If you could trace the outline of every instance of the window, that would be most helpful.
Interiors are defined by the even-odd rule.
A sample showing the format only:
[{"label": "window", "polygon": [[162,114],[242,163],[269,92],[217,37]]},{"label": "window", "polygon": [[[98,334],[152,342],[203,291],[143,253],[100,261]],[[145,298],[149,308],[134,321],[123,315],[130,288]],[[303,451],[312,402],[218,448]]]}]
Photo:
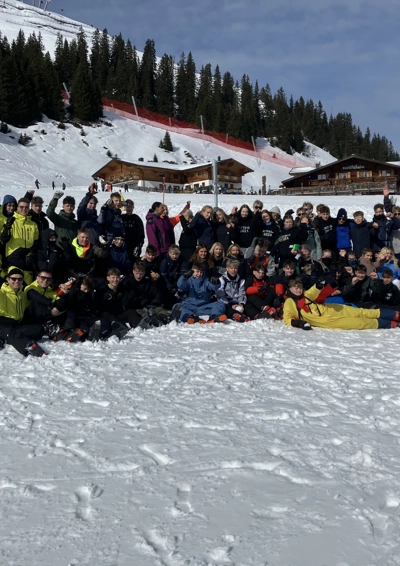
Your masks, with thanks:
[{"label": "window", "polygon": [[323,180],[327,180],[327,174],[319,174],[318,176],[318,180],[321,181]]},{"label": "window", "polygon": [[175,173],[174,172],[173,177],[174,179],[178,179],[179,178],[179,174]]},{"label": "window", "polygon": [[367,178],[371,176],[369,171],[360,171],[359,174],[360,178]]},{"label": "window", "polygon": [[389,170],[382,170],[381,172],[381,176],[391,176],[391,171]]},{"label": "window", "polygon": [[338,173],[338,178],[341,179],[347,179],[348,177],[347,173]]}]

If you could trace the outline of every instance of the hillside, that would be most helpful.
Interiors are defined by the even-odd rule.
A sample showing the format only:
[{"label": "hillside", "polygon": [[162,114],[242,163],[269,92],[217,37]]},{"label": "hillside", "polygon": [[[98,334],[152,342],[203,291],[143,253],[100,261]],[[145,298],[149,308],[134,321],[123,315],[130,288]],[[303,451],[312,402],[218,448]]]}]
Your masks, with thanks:
[{"label": "hillside", "polygon": [[[223,144],[217,145],[211,141],[201,139],[198,131],[171,132],[174,149],[173,155],[164,153],[158,146],[165,133],[165,129],[155,122],[147,121],[145,126],[116,115],[111,107],[105,114],[103,124],[85,127],[86,136],[81,136],[81,130],[67,124],[65,130],[57,129],[57,123],[48,120],[23,130],[12,127],[11,134],[0,134],[0,158],[5,175],[0,180],[0,187],[11,190],[9,182],[14,186],[31,187],[37,177],[43,186],[50,185],[53,180],[71,187],[86,185],[92,173],[100,168],[108,159],[106,154],[108,150],[126,160],[135,160],[142,156],[145,161],[153,159],[155,152],[160,162],[164,159],[176,161],[180,164],[187,161],[187,152],[200,161],[232,156],[256,171],[244,179],[244,191],[260,187],[263,174],[267,177],[267,185],[276,190],[282,179],[287,178],[289,170],[296,166],[313,166],[318,162],[324,164],[334,159],[331,155],[309,144],[310,159],[300,155],[289,155],[277,148],[271,147],[265,139],[257,139],[258,153],[233,149]],[[82,25],[89,45],[94,28],[53,13],[13,0],[5,0],[0,6],[0,27],[2,35],[13,41],[21,28],[27,38],[32,33],[41,34],[45,49],[53,54],[57,34],[61,33],[65,39],[72,40]],[[33,139],[25,148],[17,143],[21,131]],[[106,127],[105,122],[113,124]]]}]

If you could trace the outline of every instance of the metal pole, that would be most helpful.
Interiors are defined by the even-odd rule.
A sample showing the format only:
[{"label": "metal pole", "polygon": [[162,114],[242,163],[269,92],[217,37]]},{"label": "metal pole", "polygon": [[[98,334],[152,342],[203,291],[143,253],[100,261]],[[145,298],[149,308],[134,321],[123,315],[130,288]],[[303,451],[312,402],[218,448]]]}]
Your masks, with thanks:
[{"label": "metal pole", "polygon": [[139,120],[139,118],[136,105],[134,96],[132,94],[132,99],[136,115],[138,122]]},{"label": "metal pole", "polygon": [[212,165],[212,172],[214,191],[214,209],[218,208],[218,162],[215,160],[213,160]]}]

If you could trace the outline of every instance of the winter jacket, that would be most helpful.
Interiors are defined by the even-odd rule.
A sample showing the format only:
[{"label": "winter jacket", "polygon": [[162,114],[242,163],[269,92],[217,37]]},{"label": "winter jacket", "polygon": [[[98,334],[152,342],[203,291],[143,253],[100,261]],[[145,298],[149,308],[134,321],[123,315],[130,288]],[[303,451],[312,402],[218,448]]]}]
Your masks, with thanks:
[{"label": "winter jacket", "polygon": [[98,214],[96,209],[88,209],[87,206],[89,202],[93,197],[92,193],[89,191],[81,201],[78,207],[77,217],[79,228],[87,228],[90,232],[90,241],[92,245],[97,245],[99,242],[99,236],[102,235],[102,228],[99,223],[98,218]]},{"label": "winter jacket", "polygon": [[57,234],[53,229],[47,228],[43,233],[41,239],[41,245],[36,257],[36,271],[39,272],[43,270],[52,273],[53,277],[53,285],[57,286],[65,280],[67,272],[65,262],[64,249],[59,245],[57,241],[51,242],[50,237]]},{"label": "winter jacket", "polygon": [[121,210],[116,208],[113,204],[108,205],[106,203],[100,208],[100,213],[98,219],[99,225],[100,223],[102,233],[106,235],[106,236],[109,241],[116,237],[125,237],[124,226],[122,219],[122,214]]},{"label": "winter jacket", "polygon": [[55,303],[60,301],[60,298],[54,290],[50,287],[42,288],[37,281],[35,281],[27,286],[24,290],[27,296],[29,303],[32,301],[51,308],[59,305],[55,305]]},{"label": "winter jacket", "polygon": [[275,262],[278,263],[280,268],[282,267],[284,262],[289,259],[293,260],[294,256],[291,251],[294,244],[298,244],[301,245],[307,238],[307,229],[304,224],[297,227],[293,226],[292,228],[282,231],[276,241],[275,241],[270,253],[275,257]]},{"label": "winter jacket", "polygon": [[280,228],[276,224],[274,221],[271,221],[266,223],[262,221],[261,223],[257,223],[253,225],[254,235],[256,237],[262,237],[266,238],[270,240],[271,244],[275,242],[278,237],[280,232]]},{"label": "winter jacket", "polygon": [[74,213],[68,213],[62,210],[58,213],[55,212],[55,209],[58,203],[58,200],[53,198],[50,202],[46,212],[46,214],[49,219],[54,225],[54,229],[57,235],[59,243],[65,237],[70,243],[76,237],[79,226]]},{"label": "winter jacket", "polygon": [[49,223],[47,219],[46,214],[42,211],[39,213],[34,212],[31,208],[29,215],[34,223],[38,226],[39,236],[40,238],[43,232],[43,231],[49,228]]},{"label": "winter jacket", "polygon": [[126,302],[126,308],[142,309],[142,308],[150,306],[161,306],[163,302],[162,297],[155,282],[150,278],[146,276],[138,282],[132,274],[124,279],[122,282],[122,288],[126,291],[130,292],[128,299]]},{"label": "winter jacket", "polygon": [[4,245],[4,255],[6,266],[14,266],[26,271],[33,271],[35,260],[35,254],[39,245],[39,231],[37,225],[31,220],[30,216],[23,216],[16,212],[14,214],[15,220],[11,227],[4,225],[0,238]]},{"label": "winter jacket", "polygon": [[369,223],[365,220],[363,220],[360,225],[355,223],[351,225],[350,230],[350,238],[351,236],[353,250],[358,258],[360,258],[362,254],[362,250],[365,248],[371,248],[371,229],[372,223]]},{"label": "winter jacket", "polygon": [[189,223],[188,228],[192,229],[195,231],[197,239],[197,243],[206,245],[209,250],[214,242],[214,233],[213,226],[210,220],[205,218],[201,213],[196,213],[192,221]]},{"label": "winter jacket", "polygon": [[214,234],[214,241],[221,243],[223,247],[225,252],[226,252],[229,247],[232,243],[235,243],[235,239],[236,231],[234,226],[228,227],[225,222],[213,222]]},{"label": "winter jacket", "polygon": [[329,249],[334,251],[337,249],[336,242],[336,229],[337,223],[336,219],[330,217],[326,220],[324,220],[320,217],[316,217],[314,220],[314,225],[317,229],[319,233],[321,241],[322,250]]},{"label": "winter jacket", "polygon": [[379,289],[379,280],[373,279],[369,277],[365,277],[364,280],[356,282],[355,286],[350,279],[350,281],[347,286],[342,289],[342,296],[345,301],[357,304],[362,303],[370,302],[372,292]]},{"label": "winter jacket", "polygon": [[183,214],[180,219],[182,230],[179,241],[179,245],[182,254],[186,261],[188,262],[195,251],[197,246],[197,236],[194,228],[189,228],[189,224]]},{"label": "winter jacket", "polygon": [[18,321],[22,320],[29,303],[28,299],[24,290],[15,291],[10,287],[8,283],[3,283],[0,289],[0,317],[9,318]]},{"label": "winter jacket", "polygon": [[265,254],[261,255],[255,252],[255,248],[251,247],[247,249],[245,256],[250,271],[253,270],[258,263],[262,263],[266,269],[266,276],[270,277],[276,274],[276,268],[274,256],[267,252]]},{"label": "winter jacket", "polygon": [[245,280],[240,278],[240,277],[237,273],[234,278],[227,274],[220,277],[220,286],[216,294],[217,300],[223,302],[227,305],[234,304],[245,304],[247,300],[245,288]]},{"label": "winter jacket", "polygon": [[122,221],[124,226],[125,234],[125,243],[127,247],[129,255],[132,257],[133,255],[140,256],[141,251],[144,244],[145,238],[144,224],[140,217],[136,213],[130,214],[126,214],[122,214]]},{"label": "winter jacket", "polygon": [[146,231],[149,244],[155,246],[157,250],[157,257],[161,254],[163,254],[167,252],[172,242],[170,240],[171,235],[167,228],[167,226],[162,217],[157,215],[150,211],[146,214]]},{"label": "winter jacket", "polygon": [[352,249],[351,234],[351,227],[353,223],[348,220],[343,224],[337,224],[336,231],[336,246],[338,250],[343,249],[347,250]]},{"label": "winter jacket", "polygon": [[107,269],[114,268],[119,269],[122,275],[128,275],[132,270],[132,264],[128,252],[127,248],[125,244],[119,247],[113,244],[108,248]]},{"label": "winter jacket", "polygon": [[200,278],[194,278],[193,276],[186,280],[183,276],[179,278],[177,285],[178,289],[186,293],[189,297],[183,302],[188,306],[192,305],[198,307],[207,304],[211,302],[214,294],[220,286],[220,282],[213,284],[204,276]]},{"label": "winter jacket", "polygon": [[382,279],[382,274],[385,269],[389,269],[391,270],[393,274],[393,278],[395,279],[399,278],[400,274],[400,271],[398,267],[396,267],[394,260],[391,260],[384,263],[376,269],[376,271],[380,279]]},{"label": "winter jacket", "polygon": [[95,271],[97,261],[107,256],[107,251],[98,246],[94,246],[89,242],[88,246],[84,248],[78,244],[77,238],[75,238],[71,244],[67,241],[62,242],[68,271],[68,275],[78,278],[84,275],[92,275]]},{"label": "winter jacket", "polygon": [[373,291],[371,296],[371,300],[374,304],[377,303],[380,305],[391,307],[400,307],[400,289],[392,282],[386,285],[381,279],[378,283],[377,288]]},{"label": "winter jacket", "polygon": [[174,293],[177,287],[177,282],[180,277],[189,269],[188,265],[183,257],[179,255],[178,259],[174,260],[167,254],[165,258],[162,261],[160,267],[161,276],[168,290]]},{"label": "winter jacket", "polygon": [[372,226],[371,231],[371,237],[372,247],[373,251],[379,251],[383,247],[390,247],[391,241],[391,232],[400,228],[400,222],[396,217],[388,218],[384,215],[378,216],[374,215],[372,222],[378,224],[378,229]]}]

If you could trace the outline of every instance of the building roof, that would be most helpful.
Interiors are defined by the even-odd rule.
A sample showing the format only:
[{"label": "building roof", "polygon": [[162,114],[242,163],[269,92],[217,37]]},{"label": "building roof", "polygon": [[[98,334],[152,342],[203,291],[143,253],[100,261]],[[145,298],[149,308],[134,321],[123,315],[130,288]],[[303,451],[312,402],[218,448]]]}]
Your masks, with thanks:
[{"label": "building roof", "polygon": [[[389,165],[396,166],[395,164],[383,161],[376,160],[359,156],[358,155],[353,154],[349,156],[332,162],[315,169],[311,169],[312,173],[317,173],[322,172],[335,166],[341,163],[348,161],[352,159],[357,159],[368,162],[380,165],[388,166]],[[282,181],[282,184],[293,182],[294,178],[297,180],[303,177],[305,177],[311,172],[309,171],[297,175],[294,177],[289,178]]]},{"label": "building roof", "polygon": [[[212,167],[212,160],[194,164],[176,164],[161,162],[130,161],[117,158],[113,158],[92,175],[93,178],[97,177],[103,169],[111,163],[122,163],[133,166],[167,170],[174,171],[189,171],[197,169],[204,169],[204,167]],[[238,164],[246,170],[247,173],[255,171],[240,162],[232,158],[220,160],[217,163],[225,164],[230,161]]]}]

